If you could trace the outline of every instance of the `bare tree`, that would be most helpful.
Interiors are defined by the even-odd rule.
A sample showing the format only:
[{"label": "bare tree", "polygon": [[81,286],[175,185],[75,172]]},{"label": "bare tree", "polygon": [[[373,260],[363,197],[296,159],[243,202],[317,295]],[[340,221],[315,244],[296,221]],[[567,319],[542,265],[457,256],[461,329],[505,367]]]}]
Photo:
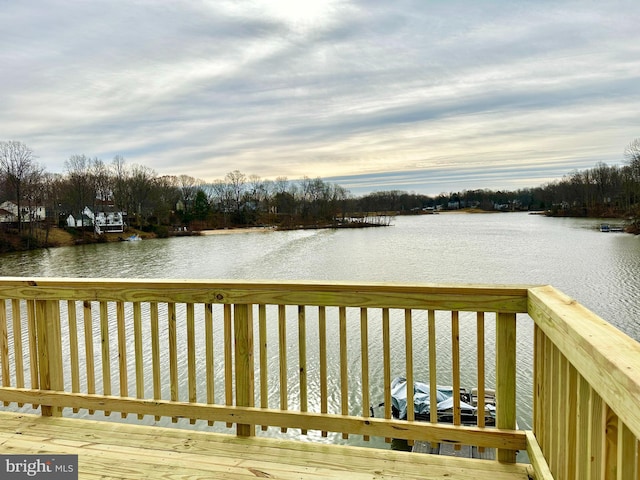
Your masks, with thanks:
[{"label": "bare tree", "polygon": [[624,156],[628,163],[628,167],[624,170],[627,177],[627,189],[629,193],[630,205],[637,204],[640,202],[640,138],[636,138],[627,145],[624,152]]},{"label": "bare tree", "polygon": [[129,219],[133,218],[136,222],[138,227],[142,226],[142,221],[147,219],[153,211],[152,196],[155,180],[157,176],[154,170],[148,167],[139,165],[133,165],[131,169],[131,173],[129,181],[129,191],[131,195],[131,204],[133,208],[133,212],[129,211]]},{"label": "bare tree", "polygon": [[248,186],[246,194],[248,200],[256,211],[260,211],[264,206],[264,210],[267,210],[267,198],[268,194],[267,187],[268,184],[257,175],[253,174],[249,176]]},{"label": "bare tree", "polygon": [[94,158],[91,167],[91,175],[92,175],[97,199],[98,199],[104,203],[111,199],[113,188],[109,170],[104,161],[98,158]]},{"label": "bare tree", "polygon": [[636,138],[627,145],[624,153],[625,157],[629,163],[636,161],[640,161],[640,138]]},{"label": "bare tree", "polygon": [[640,138],[636,138],[626,146],[624,153],[625,158],[629,165],[633,179],[640,185]]},{"label": "bare tree", "polygon": [[130,196],[128,190],[128,186],[129,172],[125,164],[125,158],[121,155],[116,155],[111,164],[112,181],[113,185],[112,196],[117,209],[127,211],[130,207]]},{"label": "bare tree", "polygon": [[61,174],[44,173],[42,181],[42,193],[48,217],[48,221],[45,222],[45,244],[48,243],[50,228],[53,225],[57,225],[59,220],[62,201],[62,196],[64,181]]},{"label": "bare tree", "polygon": [[287,177],[280,176],[275,179],[274,184],[274,189],[275,193],[279,193],[281,194],[287,192],[289,185],[289,183]]},{"label": "bare tree", "polygon": [[188,175],[181,175],[177,177],[177,183],[181,196],[184,212],[187,216],[191,213],[196,196],[202,182]]},{"label": "bare tree", "polygon": [[96,192],[94,186],[92,171],[92,160],[84,154],[77,154],[72,156],[65,162],[65,166],[70,184],[70,189],[69,193],[72,207],[75,214],[81,221],[81,226],[84,227],[83,212],[89,201],[93,207],[96,196]]},{"label": "bare tree", "polygon": [[154,184],[154,191],[153,195],[155,206],[155,215],[159,224],[163,223],[167,225],[173,223],[173,213],[176,211],[181,195],[178,185],[178,179],[174,176],[163,176],[155,179]]},{"label": "bare tree", "polygon": [[4,179],[7,183],[7,189],[15,195],[15,199],[18,212],[18,231],[22,232],[23,205],[28,188],[38,181],[45,169],[38,165],[31,149],[26,145],[18,141],[2,141],[0,144],[0,170]]},{"label": "bare tree", "polygon": [[240,215],[241,210],[242,206],[242,199],[245,192],[246,175],[237,170],[229,173],[224,177],[230,188],[230,192],[232,197],[233,207],[237,215]]}]

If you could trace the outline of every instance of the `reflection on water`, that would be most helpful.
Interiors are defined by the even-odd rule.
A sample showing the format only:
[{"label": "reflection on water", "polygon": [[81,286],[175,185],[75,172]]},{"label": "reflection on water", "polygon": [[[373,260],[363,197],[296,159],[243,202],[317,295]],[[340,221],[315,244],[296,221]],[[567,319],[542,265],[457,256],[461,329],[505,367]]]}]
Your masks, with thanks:
[{"label": "reflection on water", "polygon": [[[536,284],[552,284],[636,339],[640,339],[640,327],[635,320],[640,317],[640,238],[624,234],[598,232],[599,220],[555,219],[518,213],[485,215],[447,214],[397,218],[389,228],[244,233],[240,235],[216,235],[79,246],[3,255],[0,265],[0,276],[21,276],[136,278],[255,279],[366,281],[383,282]],[[518,423],[529,428],[531,419],[532,351],[532,326],[526,315],[518,323]],[[462,385],[470,388],[475,377],[475,321],[461,313]],[[425,320],[419,312],[414,320],[415,378],[424,380],[427,376]],[[358,323],[354,322],[349,332],[350,352],[360,352]],[[370,369],[371,379],[382,378],[382,366],[376,360],[381,356],[372,351]],[[318,361],[317,345],[310,336],[307,352],[309,365]],[[439,374],[446,380],[451,361],[445,357],[438,362]],[[394,359],[393,375],[404,375],[404,357]],[[384,398],[379,383],[373,381],[372,403]],[[332,406],[339,408],[339,387],[330,384]],[[492,383],[492,346],[488,345],[487,382]],[[350,363],[354,380],[359,379],[360,360],[354,356]],[[400,345],[404,340],[400,321],[392,340]],[[370,322],[373,337],[381,325],[373,313]],[[319,388],[319,378],[309,375],[309,389]],[[444,321],[444,330],[437,337],[443,341],[451,340]],[[331,351],[328,365],[337,366],[337,351]],[[296,352],[292,350],[289,368],[297,369]],[[354,392],[349,405],[359,406],[361,400]],[[339,373],[329,371],[329,379],[339,383]],[[289,331],[295,345],[297,332],[293,326]],[[271,371],[277,372],[276,358],[271,358]],[[272,342],[277,345],[277,331],[271,330]],[[487,331],[488,344],[494,338],[494,332]],[[308,312],[309,323],[313,322],[313,312]]]}]

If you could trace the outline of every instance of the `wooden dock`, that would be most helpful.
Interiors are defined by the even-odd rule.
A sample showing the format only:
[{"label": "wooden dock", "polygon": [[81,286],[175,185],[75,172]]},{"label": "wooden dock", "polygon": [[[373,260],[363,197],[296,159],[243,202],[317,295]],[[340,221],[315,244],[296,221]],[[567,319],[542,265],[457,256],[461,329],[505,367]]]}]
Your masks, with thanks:
[{"label": "wooden dock", "polygon": [[530,466],[416,454],[386,450],[256,437],[243,438],[225,434],[152,426],[135,425],[112,422],[0,412],[0,454],[77,454],[80,479],[226,479],[335,479],[366,480],[370,479],[527,480]]}]

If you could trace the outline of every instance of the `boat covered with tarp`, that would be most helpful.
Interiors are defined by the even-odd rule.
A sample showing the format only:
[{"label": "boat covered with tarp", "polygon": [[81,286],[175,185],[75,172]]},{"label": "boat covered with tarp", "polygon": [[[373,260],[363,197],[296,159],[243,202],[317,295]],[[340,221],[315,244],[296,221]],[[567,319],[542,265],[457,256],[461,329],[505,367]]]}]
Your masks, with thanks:
[{"label": "boat covered with tarp", "polygon": [[[454,402],[458,402],[460,410],[461,425],[478,425],[477,389],[470,390],[462,389],[458,392],[454,392],[453,388],[449,386],[436,386],[436,403],[437,418],[439,422],[453,423],[454,413]],[[399,419],[407,419],[408,402],[407,397],[407,379],[402,377],[395,377],[391,383],[392,416]],[[429,384],[416,381],[413,389],[414,411],[415,420],[430,421],[431,402],[431,397]],[[485,426],[495,426],[495,396],[492,390],[486,390],[485,395],[484,410]]]}]

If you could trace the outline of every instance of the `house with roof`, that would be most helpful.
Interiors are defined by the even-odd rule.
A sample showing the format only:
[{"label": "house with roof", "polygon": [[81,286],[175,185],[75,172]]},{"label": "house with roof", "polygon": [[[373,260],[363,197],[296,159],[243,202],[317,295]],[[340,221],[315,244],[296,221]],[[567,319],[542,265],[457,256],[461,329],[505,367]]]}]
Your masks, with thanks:
[{"label": "house with roof", "polygon": [[14,222],[16,218],[14,214],[12,212],[7,210],[3,208],[0,208],[0,223],[9,223]]},{"label": "house with roof", "polygon": [[77,228],[86,227],[93,227],[98,234],[102,233],[113,232],[120,233],[124,231],[125,222],[124,221],[125,212],[117,211],[108,211],[104,210],[99,212],[93,212],[89,207],[85,207],[80,215],[69,215],[67,218],[67,226]]},{"label": "house with roof", "polygon": [[[46,210],[44,206],[21,205],[21,213],[20,218],[22,222],[41,221],[46,219]],[[11,201],[6,201],[0,204],[0,222],[5,223],[17,222],[18,218],[18,205]]]}]

